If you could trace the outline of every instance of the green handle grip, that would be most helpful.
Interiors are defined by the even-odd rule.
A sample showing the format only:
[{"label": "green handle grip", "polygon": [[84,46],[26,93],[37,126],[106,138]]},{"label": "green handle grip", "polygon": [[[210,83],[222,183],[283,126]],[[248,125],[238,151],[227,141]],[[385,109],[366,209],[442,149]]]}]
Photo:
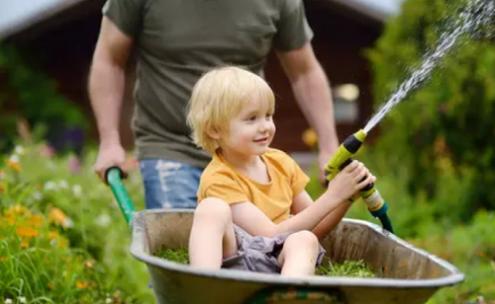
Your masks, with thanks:
[{"label": "green handle grip", "polygon": [[131,225],[135,210],[134,205],[123,183],[122,182],[122,178],[124,175],[123,171],[117,167],[112,167],[106,170],[105,177],[106,181],[110,187],[120,209],[127,223]]}]

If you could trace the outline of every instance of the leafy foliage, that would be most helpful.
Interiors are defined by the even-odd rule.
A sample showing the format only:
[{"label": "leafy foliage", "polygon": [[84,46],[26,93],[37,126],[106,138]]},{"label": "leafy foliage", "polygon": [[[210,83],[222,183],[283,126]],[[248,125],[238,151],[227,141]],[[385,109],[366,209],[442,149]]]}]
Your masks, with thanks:
[{"label": "leafy foliage", "polygon": [[63,131],[70,132],[76,132],[83,131],[88,127],[86,119],[78,106],[63,97],[58,91],[56,83],[41,71],[37,70],[34,64],[28,60],[29,56],[11,47],[3,46],[0,50],[0,151],[5,151],[13,146],[13,142],[17,135],[18,122],[24,119],[32,126],[36,126],[38,136],[50,139],[60,145],[59,149],[70,148],[79,148],[73,146],[81,143],[71,143],[70,139],[64,138]]},{"label": "leafy foliage", "polygon": [[[74,155],[56,156],[45,145],[34,145],[18,146],[8,155],[0,155],[0,303],[10,299],[17,303],[147,303],[153,302],[144,264],[133,259],[129,252],[130,232],[107,186],[97,179],[91,168],[95,155],[94,151],[85,154],[88,160],[80,165],[74,165]],[[132,197],[139,207],[143,206],[140,176],[134,173],[126,184]]]},{"label": "leafy foliage", "polygon": [[47,216],[39,213],[34,213],[21,205],[14,205],[2,211],[0,218],[0,234],[4,237],[0,242],[0,257],[1,263],[0,270],[0,285],[1,297],[13,299],[20,298],[30,299],[30,303],[41,303],[49,299],[58,303],[76,302],[83,303],[95,303],[94,299],[101,299],[101,304],[110,291],[106,285],[104,278],[98,274],[104,270],[102,265],[94,263],[90,256],[83,251],[68,247],[68,240],[59,232],[58,225]]},{"label": "leafy foliage", "polygon": [[[449,212],[454,219],[466,222],[480,209],[495,209],[495,178],[495,147],[491,142],[495,129],[495,62],[495,45],[489,35],[479,35],[473,38],[465,37],[451,55],[445,59],[441,67],[434,72],[431,79],[420,89],[393,109],[381,124],[381,136],[376,149],[388,155],[397,155],[388,159],[388,167],[392,170],[408,169],[407,191],[422,192],[427,199],[435,197],[435,213]],[[410,0],[403,3],[402,14],[387,24],[384,35],[380,39],[375,49],[369,53],[374,66],[376,98],[377,104],[382,104],[408,72],[406,68],[418,65],[424,53],[433,47],[444,30],[452,23],[452,19],[466,1],[462,0]],[[444,191],[443,183],[450,183],[458,186],[448,187],[449,194]]]}]

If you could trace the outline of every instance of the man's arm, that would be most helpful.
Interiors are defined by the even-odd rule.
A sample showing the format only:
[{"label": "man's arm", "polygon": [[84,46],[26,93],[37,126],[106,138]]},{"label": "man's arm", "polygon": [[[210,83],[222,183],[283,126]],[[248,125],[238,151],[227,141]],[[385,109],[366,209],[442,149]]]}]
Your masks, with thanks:
[{"label": "man's arm", "polygon": [[277,55],[282,66],[291,84],[292,89],[299,105],[308,122],[315,130],[318,136],[319,150],[319,164],[321,172],[332,154],[338,147],[338,139],[335,125],[333,109],[333,103],[329,83],[323,70],[316,58],[310,42],[307,42],[302,48],[284,52],[277,51]]},{"label": "man's arm", "polygon": [[125,70],[129,55],[133,42],[132,38],[121,32],[111,20],[104,16],[102,20],[101,29],[93,57],[89,79],[89,94],[92,106],[95,116],[100,139],[100,143],[98,155],[94,167],[95,172],[103,179],[105,171],[112,166],[122,166],[125,160],[125,152],[120,142],[119,129],[119,123],[125,88]]}]

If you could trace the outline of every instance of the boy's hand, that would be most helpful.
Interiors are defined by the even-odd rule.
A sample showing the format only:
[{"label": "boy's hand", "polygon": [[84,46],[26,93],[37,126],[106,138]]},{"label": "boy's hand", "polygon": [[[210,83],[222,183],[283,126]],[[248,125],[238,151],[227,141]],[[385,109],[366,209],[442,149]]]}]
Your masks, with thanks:
[{"label": "boy's hand", "polygon": [[371,174],[369,170],[365,167],[363,163],[353,160],[350,164],[346,166],[343,170],[336,175],[335,178],[330,181],[327,191],[333,196],[337,198],[342,201],[347,200],[354,196],[360,190],[369,184],[376,182],[376,177]]}]

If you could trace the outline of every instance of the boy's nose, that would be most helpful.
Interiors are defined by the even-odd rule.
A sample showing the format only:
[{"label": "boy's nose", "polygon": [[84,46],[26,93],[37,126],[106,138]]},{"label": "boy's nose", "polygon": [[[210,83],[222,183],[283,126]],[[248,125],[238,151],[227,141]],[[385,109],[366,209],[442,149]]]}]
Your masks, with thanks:
[{"label": "boy's nose", "polygon": [[266,121],[262,121],[259,125],[259,130],[262,132],[264,132],[268,130],[269,128],[269,122]]}]

